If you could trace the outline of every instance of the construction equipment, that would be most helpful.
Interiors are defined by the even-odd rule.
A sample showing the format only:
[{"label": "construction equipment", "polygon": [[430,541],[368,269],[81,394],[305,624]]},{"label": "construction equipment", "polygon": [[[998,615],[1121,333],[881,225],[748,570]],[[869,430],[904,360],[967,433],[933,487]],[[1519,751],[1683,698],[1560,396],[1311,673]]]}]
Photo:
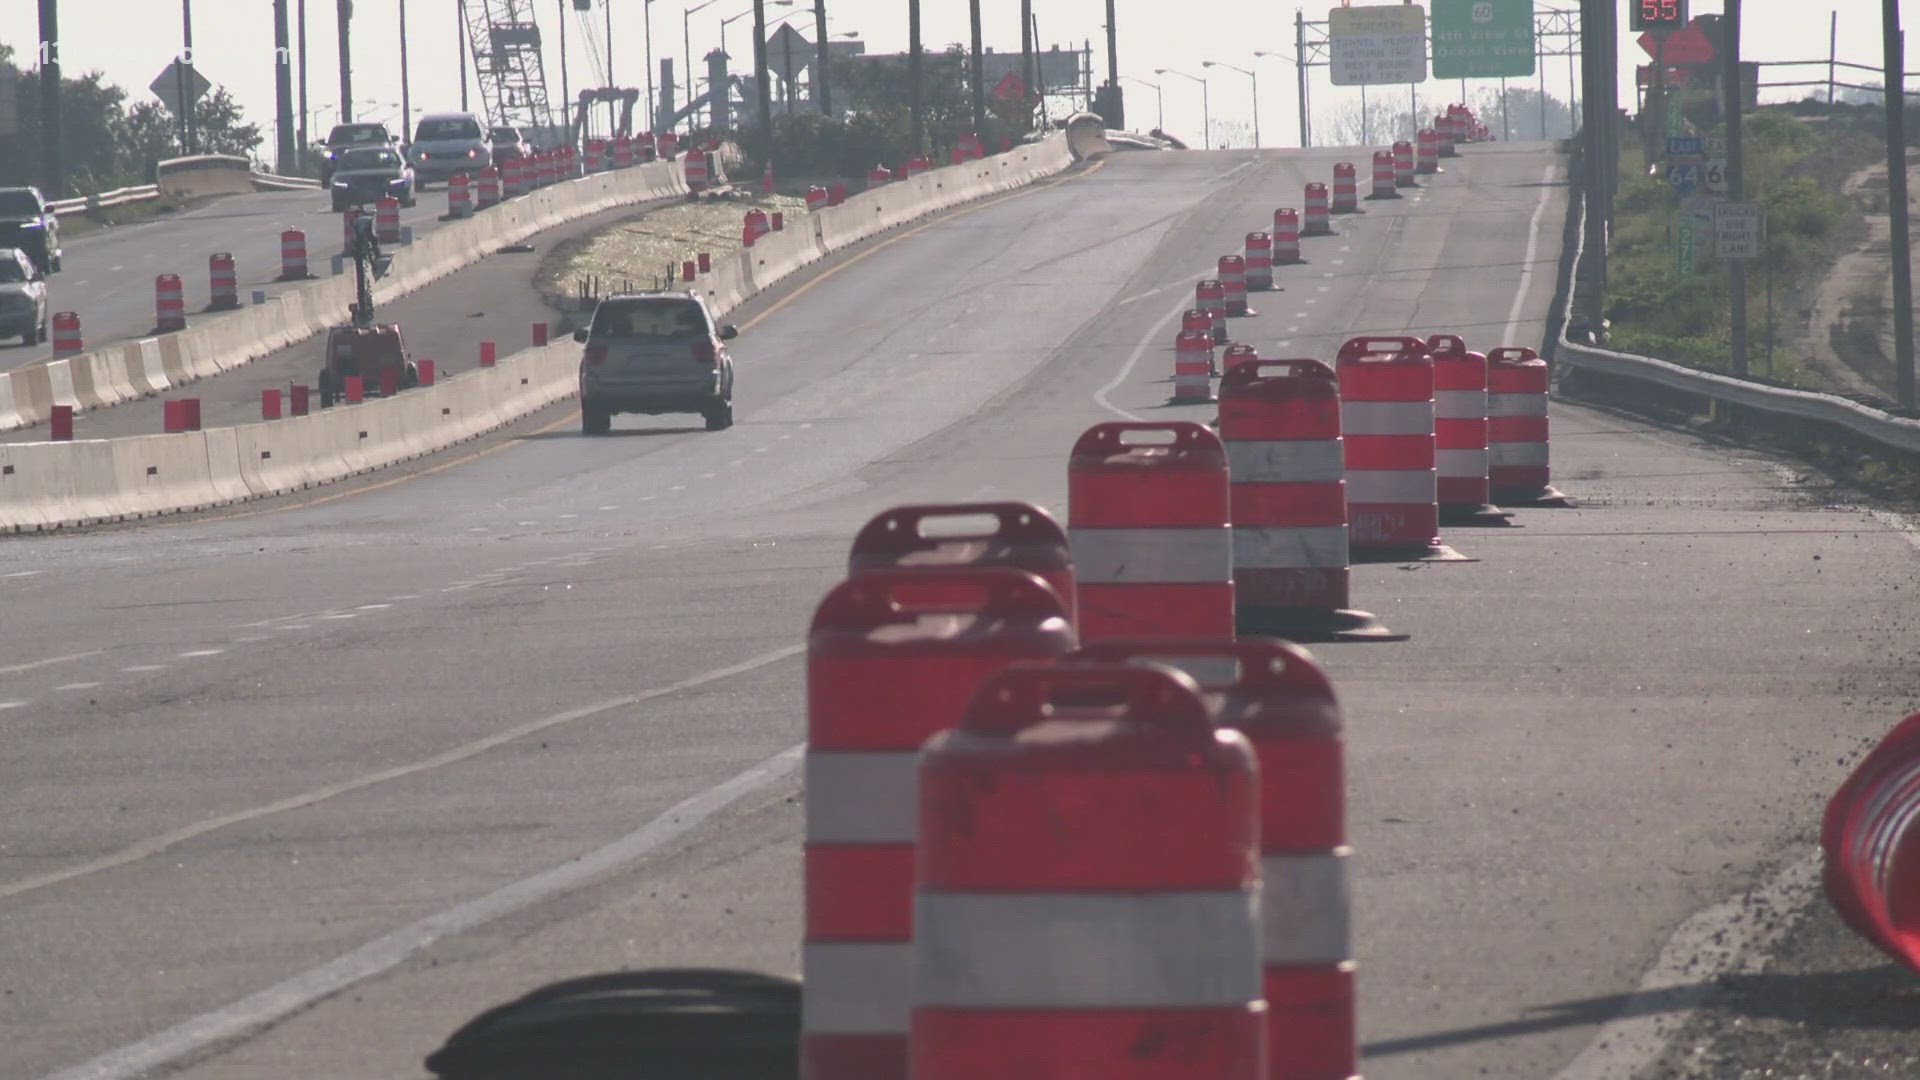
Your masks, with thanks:
[{"label": "construction equipment", "polygon": [[350,307],[350,324],[330,328],[326,340],[324,366],[317,377],[321,408],[328,408],[347,396],[348,378],[359,377],[363,394],[374,395],[418,386],[418,369],[406,355],[399,325],[393,324],[375,325],[371,283],[386,274],[392,258],[382,253],[372,217],[360,217],[354,221],[354,258],[356,282],[356,300]]},{"label": "construction equipment", "polygon": [[607,137],[618,138],[633,134],[632,123],[634,110],[642,92],[636,88],[619,88],[605,87],[584,89],[578,92],[575,117],[575,130],[584,136],[589,130],[588,124],[594,105],[604,103],[617,103],[621,106],[617,122]]},{"label": "construction equipment", "polygon": [[517,128],[530,133],[549,131],[553,126],[542,56],[541,30],[534,20],[534,0],[459,0],[460,10],[490,126]]}]

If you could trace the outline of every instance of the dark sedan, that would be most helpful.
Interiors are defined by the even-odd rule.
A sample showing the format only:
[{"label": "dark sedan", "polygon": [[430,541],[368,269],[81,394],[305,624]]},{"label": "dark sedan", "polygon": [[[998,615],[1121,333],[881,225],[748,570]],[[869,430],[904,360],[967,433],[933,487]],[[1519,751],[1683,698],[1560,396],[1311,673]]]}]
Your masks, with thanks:
[{"label": "dark sedan", "polygon": [[349,206],[375,203],[386,197],[393,197],[409,208],[415,204],[415,176],[413,170],[396,150],[384,147],[364,147],[344,151],[337,160],[330,186],[333,209],[338,213]]}]

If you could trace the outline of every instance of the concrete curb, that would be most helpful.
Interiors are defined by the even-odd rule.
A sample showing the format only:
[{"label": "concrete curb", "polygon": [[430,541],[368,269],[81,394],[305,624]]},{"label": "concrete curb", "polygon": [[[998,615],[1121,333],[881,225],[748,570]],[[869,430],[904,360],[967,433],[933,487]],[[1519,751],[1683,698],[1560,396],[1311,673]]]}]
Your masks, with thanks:
[{"label": "concrete curb", "polygon": [[[576,393],[578,345],[565,339],[391,398],[328,409],[308,416],[179,434],[101,440],[0,444],[0,532],[33,532],[188,512],[295,492],[398,464],[478,437]],[[919,218],[1061,174],[1077,160],[1064,131],[1038,143],[852,196],[842,205],[790,221],[787,228],[716,264],[713,272],[694,283],[721,315],[820,258]],[[194,354],[176,345],[186,334],[124,346],[118,367],[72,376],[74,360],[59,391],[75,397],[84,383],[92,394],[165,384],[177,366],[191,372]],[[529,207],[480,233],[449,240],[408,272],[437,277],[458,268],[453,261],[551,226]],[[640,168],[574,182],[613,181],[600,197],[611,199],[647,183],[685,186],[677,163],[643,178]],[[58,401],[50,378],[46,386],[26,391],[0,380],[0,411]],[[270,332],[291,333],[300,328],[290,314]],[[300,317],[330,320],[335,305]],[[535,205],[548,188],[523,200]]]}]

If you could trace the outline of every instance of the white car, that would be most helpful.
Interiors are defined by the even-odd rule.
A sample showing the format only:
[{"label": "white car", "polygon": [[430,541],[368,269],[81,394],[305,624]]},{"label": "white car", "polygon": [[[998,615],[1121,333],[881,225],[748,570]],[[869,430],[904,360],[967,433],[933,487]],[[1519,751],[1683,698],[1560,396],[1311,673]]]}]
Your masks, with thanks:
[{"label": "white car", "polygon": [[28,347],[38,345],[47,335],[49,313],[45,278],[25,253],[15,248],[0,248],[0,338],[19,336]]}]

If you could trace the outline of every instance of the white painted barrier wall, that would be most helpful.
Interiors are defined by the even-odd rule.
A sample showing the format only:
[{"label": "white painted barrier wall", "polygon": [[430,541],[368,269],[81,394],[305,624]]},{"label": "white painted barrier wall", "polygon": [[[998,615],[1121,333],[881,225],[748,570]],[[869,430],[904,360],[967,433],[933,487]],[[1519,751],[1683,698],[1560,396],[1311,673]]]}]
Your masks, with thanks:
[{"label": "white painted barrier wall", "polygon": [[[569,338],[502,358],[494,368],[481,368],[388,398],[323,410],[306,416],[189,433],[56,443],[0,444],[0,532],[21,532],[143,518],[286,494],[366,473],[465,442],[576,393],[579,346]],[[923,216],[1011,190],[1066,170],[1075,160],[1064,133],[1013,151],[849,198],[844,205],[790,220],[786,229],[719,263],[695,283],[721,315],[813,261]],[[131,372],[170,368],[168,346],[177,336],[127,347],[136,355],[125,381],[138,384]],[[465,249],[450,241],[437,257],[451,262]],[[489,241],[465,241],[486,250],[509,241],[497,235]],[[174,351],[174,364],[188,363],[185,350]],[[111,379],[87,382],[96,390]]]},{"label": "white painted barrier wall", "polygon": [[[192,322],[186,331],[116,345],[0,374],[0,431],[45,422],[53,404],[70,405],[78,412],[144,397],[239,366],[317,334],[336,324],[355,296],[352,275],[342,275],[285,290],[266,304]],[[392,272],[374,290],[376,304],[389,302],[470,265],[500,248],[566,222],[618,206],[686,194],[682,162],[659,162],[555,184],[440,228],[407,247],[395,247]],[[313,257],[324,262],[340,239],[331,235],[308,237]]]}]

